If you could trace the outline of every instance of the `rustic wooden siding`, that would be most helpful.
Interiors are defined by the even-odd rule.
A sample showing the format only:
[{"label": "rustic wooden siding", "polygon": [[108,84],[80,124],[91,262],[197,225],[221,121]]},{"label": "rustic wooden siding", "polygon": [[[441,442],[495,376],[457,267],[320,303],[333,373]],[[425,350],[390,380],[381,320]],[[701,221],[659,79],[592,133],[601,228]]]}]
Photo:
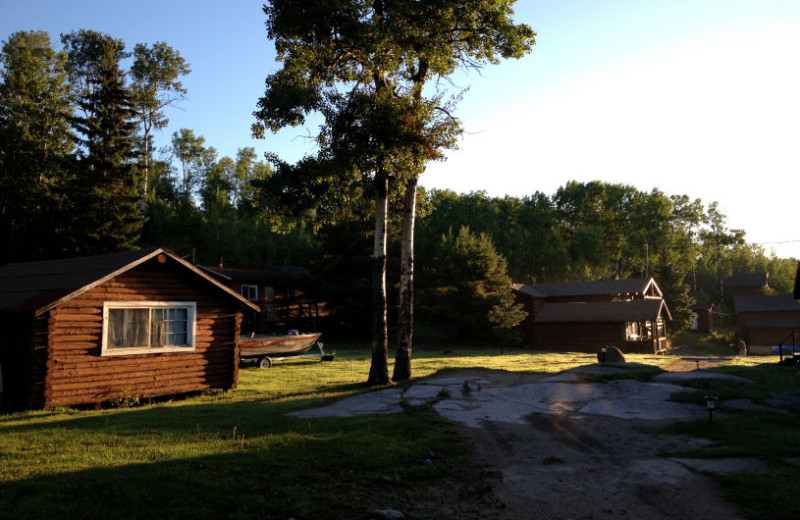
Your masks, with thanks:
[{"label": "rustic wooden siding", "polygon": [[534,320],[536,315],[539,311],[544,303],[544,299],[533,297],[519,293],[515,293],[515,302],[523,305],[523,310],[528,314],[518,326],[522,330],[524,341],[530,344],[535,344],[536,340],[536,334],[535,336],[536,326]]},{"label": "rustic wooden siding", "polygon": [[541,349],[568,352],[582,352],[597,353],[602,345],[609,345],[621,348],[624,337],[624,324],[611,322],[590,323],[537,323],[536,328],[536,341],[534,346]]},{"label": "rustic wooden siding", "polygon": [[668,341],[666,338],[657,339],[655,338],[650,340],[636,341],[624,341],[620,347],[623,353],[642,354],[657,354],[666,350],[669,346]]},{"label": "rustic wooden siding", "polygon": [[782,341],[786,345],[790,345],[792,340],[786,338],[793,331],[795,331],[796,337],[800,341],[800,329],[788,327],[782,328],[770,328],[754,327],[746,330],[741,336],[750,348],[757,347],[768,347],[763,353],[772,354],[772,347],[779,345]]},{"label": "rustic wooden siding", "polygon": [[[189,393],[213,388],[230,389],[235,387],[238,377],[238,334],[242,316],[234,301],[173,262],[162,264],[150,261],[72,299],[50,312],[47,327],[48,350],[45,362],[46,372],[43,395],[44,406],[74,405],[137,397],[144,398]],[[195,346],[194,351],[112,356],[101,356],[103,303],[107,301],[184,301],[197,303]],[[41,365],[34,369],[35,374],[41,373]]]},{"label": "rustic wooden siding", "polygon": [[578,352],[597,353],[603,345],[615,346],[624,353],[653,354],[658,352],[659,348],[666,349],[666,339],[659,340],[655,339],[635,342],[625,340],[625,324],[618,322],[588,322],[584,323],[537,323],[535,347],[543,349],[564,352]]},{"label": "rustic wooden siding", "polygon": [[736,315],[737,327],[741,334],[747,331],[747,322],[753,320],[800,320],[800,312],[789,310],[787,311],[764,311],[742,312],[737,312]]}]

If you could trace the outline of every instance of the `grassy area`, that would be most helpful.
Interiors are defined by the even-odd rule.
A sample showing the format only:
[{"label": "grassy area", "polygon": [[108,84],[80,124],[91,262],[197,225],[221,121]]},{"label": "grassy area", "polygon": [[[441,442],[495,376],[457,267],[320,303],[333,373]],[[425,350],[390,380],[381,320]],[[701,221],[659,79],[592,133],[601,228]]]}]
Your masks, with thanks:
[{"label": "grassy area", "polygon": [[[272,369],[242,368],[237,391],[128,408],[85,411],[68,409],[10,414],[0,417],[0,518],[178,518],[213,519],[362,518],[374,509],[397,508],[412,518],[471,517],[468,512],[481,512],[492,498],[483,469],[473,463],[469,448],[454,428],[425,406],[390,415],[304,420],[287,417],[286,412],[319,405],[352,394],[371,390],[363,386],[371,362],[367,348],[328,345],[338,353],[334,362],[303,360],[277,362]],[[746,487],[748,511],[765,499],[782,501],[790,497],[777,491],[774,482],[798,482],[798,469],[785,459],[800,456],[800,412],[793,409],[789,415],[726,412],[712,423],[698,421],[674,426],[681,431],[714,439],[716,443],[697,455],[713,457],[732,454],[761,456],[771,464],[766,474],[725,477],[722,482],[738,502]],[[424,377],[443,369],[472,367],[550,373],[596,361],[592,354],[557,354],[493,348],[447,349],[421,346],[414,353],[414,377]],[[711,391],[723,398],[738,396],[762,399],[773,392],[797,386],[797,370],[747,358],[722,369],[758,381],[754,384],[698,383],[699,392],[682,394],[679,399],[694,400]],[[796,518],[800,513],[796,506],[780,507],[766,516],[753,512],[753,518]],[[664,367],[675,361],[667,356],[628,356],[628,360]],[[631,376],[646,379],[658,370],[633,371]],[[461,509],[448,512],[455,503]]]},{"label": "grassy area", "polygon": [[673,400],[702,404],[706,395],[718,396],[722,404],[713,421],[701,420],[677,423],[668,428],[669,432],[707,438],[713,441],[709,446],[697,450],[678,453],[672,455],[709,458],[736,457],[759,458],[768,465],[765,471],[735,473],[715,476],[721,483],[729,500],[739,505],[747,517],[760,520],[789,519],[800,518],[800,504],[797,500],[796,491],[800,478],[800,406],[783,406],[784,413],[726,408],[724,401],[735,399],[751,399],[756,404],[764,405],[770,395],[788,391],[796,391],[800,385],[800,373],[796,366],[778,366],[776,357],[750,357],[735,360],[717,370],[746,378],[753,382],[747,383],[719,380],[696,380],[686,385],[694,391],[673,395]]},{"label": "grassy area", "polygon": [[[443,504],[458,503],[478,511],[491,496],[481,472],[455,428],[426,407],[407,410],[397,415],[301,420],[286,416],[288,411],[315,406],[358,392],[370,391],[363,384],[369,369],[370,355],[367,349],[329,346],[337,350],[336,361],[297,360],[276,363],[272,369],[242,368],[239,387],[234,393],[204,395],[182,400],[134,407],[91,411],[68,409],[9,414],[0,418],[0,518],[206,518],[210,519],[239,518],[361,518],[374,509],[399,508],[416,518],[435,518]],[[476,366],[514,370],[534,370],[533,357],[520,351],[501,354],[495,349],[450,352],[422,350],[415,352],[415,376],[422,377],[444,368]],[[585,362],[588,356],[561,356],[542,369],[555,372],[571,364]]]},{"label": "grassy area", "polygon": [[669,351],[669,355],[678,356],[734,356],[738,354],[738,350],[730,345],[736,343],[734,331],[725,332],[715,331],[708,333],[687,330],[670,337],[671,347]]}]

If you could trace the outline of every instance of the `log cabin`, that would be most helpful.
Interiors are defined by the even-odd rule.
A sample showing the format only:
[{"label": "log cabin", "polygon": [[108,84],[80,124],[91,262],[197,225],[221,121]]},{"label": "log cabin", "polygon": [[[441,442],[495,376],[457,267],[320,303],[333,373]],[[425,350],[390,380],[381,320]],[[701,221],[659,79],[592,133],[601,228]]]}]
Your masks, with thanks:
[{"label": "log cabin", "polygon": [[663,353],[668,346],[665,323],[671,316],[660,289],[653,278],[636,279],[532,284],[513,284],[512,289],[517,300],[529,314],[520,326],[527,342],[536,348],[561,351],[598,352],[603,345],[615,346],[625,353]]},{"label": "log cabin", "polygon": [[748,348],[748,354],[765,355],[777,354],[778,345],[789,346],[800,344],[800,304],[792,294],[778,295],[744,296],[734,298],[734,302],[738,335],[744,340]]},{"label": "log cabin", "polygon": [[257,306],[166,249],[151,249],[80,258],[10,264],[0,267],[0,368],[3,404],[8,409],[39,408],[94,404],[126,399],[150,398],[187,394],[213,389],[233,390],[238,382],[239,333],[244,311],[258,311]]}]

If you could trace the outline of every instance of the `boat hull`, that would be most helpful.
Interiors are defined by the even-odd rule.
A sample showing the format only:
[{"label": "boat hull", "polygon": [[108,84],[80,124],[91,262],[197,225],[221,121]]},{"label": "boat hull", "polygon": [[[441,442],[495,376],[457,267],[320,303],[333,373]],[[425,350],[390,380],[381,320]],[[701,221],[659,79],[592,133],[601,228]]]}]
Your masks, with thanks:
[{"label": "boat hull", "polygon": [[314,346],[322,333],[309,333],[307,334],[283,335],[258,335],[242,338],[240,341],[240,357],[247,358],[263,356],[280,357],[285,357],[305,354]]}]

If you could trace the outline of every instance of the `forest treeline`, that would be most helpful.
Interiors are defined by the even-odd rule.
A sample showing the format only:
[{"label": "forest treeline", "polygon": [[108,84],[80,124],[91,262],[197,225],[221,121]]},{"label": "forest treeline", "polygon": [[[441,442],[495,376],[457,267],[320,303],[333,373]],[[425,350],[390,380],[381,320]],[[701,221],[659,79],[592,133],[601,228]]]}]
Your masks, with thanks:
[{"label": "forest treeline", "polygon": [[[186,94],[180,81],[190,67],[167,43],[137,44],[130,53],[121,40],[93,31],[77,31],[61,37],[61,50],[55,50],[46,32],[17,32],[4,42],[0,59],[0,236],[5,246],[0,253],[0,263],[99,254],[138,247],[163,246],[196,263],[239,265],[287,264],[308,266],[313,277],[303,289],[327,302],[340,325],[369,333],[370,253],[373,232],[373,188],[368,181],[328,200],[300,201],[300,193],[280,188],[272,165],[245,146],[233,157],[223,157],[190,128],[173,131],[167,147],[154,147],[154,133],[168,128],[168,109]],[[492,197],[482,192],[462,194],[419,188],[416,251],[417,322],[448,330],[461,337],[479,337],[492,331],[509,336],[505,323],[519,321],[510,299],[509,283],[592,280],[653,276],[664,292],[677,330],[687,325],[691,303],[722,303],[720,280],[732,274],[767,271],[775,293],[791,292],[797,260],[779,258],[747,240],[743,230],[729,229],[716,203],[599,181],[585,183],[570,182],[551,194],[537,193],[524,197]],[[399,249],[400,209],[392,209],[389,248]],[[389,265],[389,288],[396,287],[399,268]],[[389,194],[397,201],[402,195],[399,189]]]}]

